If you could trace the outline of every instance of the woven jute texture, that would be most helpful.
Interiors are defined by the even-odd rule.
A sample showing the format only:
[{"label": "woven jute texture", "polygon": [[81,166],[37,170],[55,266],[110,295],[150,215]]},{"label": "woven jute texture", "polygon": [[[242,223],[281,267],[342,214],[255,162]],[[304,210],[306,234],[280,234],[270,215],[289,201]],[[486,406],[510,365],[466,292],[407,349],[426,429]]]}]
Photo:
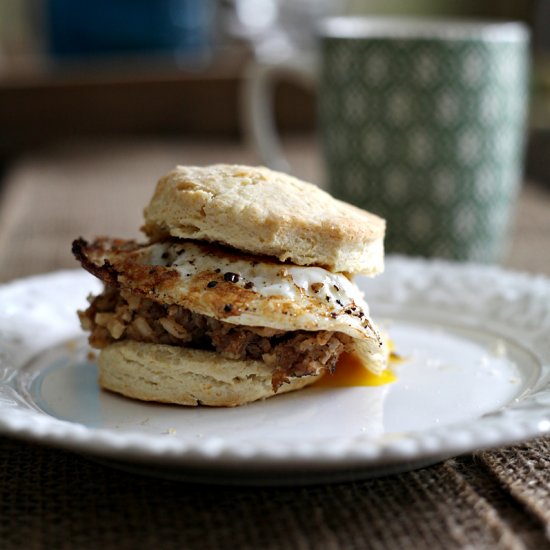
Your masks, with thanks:
[{"label": "woven jute texture", "polygon": [[[295,488],[233,488],[186,484],[133,475],[103,466],[76,455],[2,438],[0,445],[0,548],[206,548],[286,548],[307,549],[365,548],[380,549],[411,548],[544,548],[550,543],[545,539],[543,524],[516,500],[490,469],[470,458],[455,459],[429,468],[383,478],[351,483]],[[516,469],[521,470],[528,467],[521,450],[515,450],[489,453],[496,461],[508,452],[516,453]],[[529,455],[539,454],[536,443],[529,447]],[[547,485],[550,477],[547,471],[545,481]]]},{"label": "woven jute texture", "polygon": [[[550,439],[544,438],[505,449],[483,451],[420,470],[366,481],[292,488],[232,487],[187,484],[129,474],[73,453],[0,437],[0,549],[87,548],[172,548],[391,549],[550,548]],[[147,202],[157,177],[178,163],[254,162],[249,153],[237,145],[215,144],[192,144],[174,141],[124,144],[74,145],[53,149],[20,161],[8,172],[0,197],[0,281],[76,265],[69,253],[70,241],[78,236],[90,237],[99,234],[127,237],[138,236],[142,206]],[[550,272],[550,259],[541,254],[541,244],[549,235],[550,192],[539,186],[525,188],[519,208],[522,216],[513,236],[511,263],[526,270]],[[312,149],[298,145],[290,151],[304,176],[312,174]]]},{"label": "woven jute texture", "polygon": [[545,526],[546,535],[550,538],[550,439],[546,438],[538,441],[536,445],[530,444],[521,445],[496,452],[484,452],[479,454],[479,458],[511,495]]}]

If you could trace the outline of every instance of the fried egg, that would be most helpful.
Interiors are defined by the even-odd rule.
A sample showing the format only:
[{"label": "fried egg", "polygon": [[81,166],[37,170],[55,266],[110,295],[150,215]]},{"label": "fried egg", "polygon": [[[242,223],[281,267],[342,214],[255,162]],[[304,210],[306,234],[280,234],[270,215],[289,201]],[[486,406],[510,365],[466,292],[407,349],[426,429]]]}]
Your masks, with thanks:
[{"label": "fried egg", "polygon": [[195,312],[237,325],[265,327],[288,331],[302,330],[309,331],[323,330],[343,333],[354,339],[357,354],[365,359],[365,365],[376,373],[383,368],[387,351],[369,316],[369,308],[357,286],[343,274],[332,272],[318,266],[298,266],[278,262],[270,258],[248,255],[216,245],[194,241],[168,240],[146,245],[139,245],[132,241],[100,239],[90,244],[82,240],[74,242],[74,251],[84,267],[110,285],[125,288],[164,304],[177,304]]}]

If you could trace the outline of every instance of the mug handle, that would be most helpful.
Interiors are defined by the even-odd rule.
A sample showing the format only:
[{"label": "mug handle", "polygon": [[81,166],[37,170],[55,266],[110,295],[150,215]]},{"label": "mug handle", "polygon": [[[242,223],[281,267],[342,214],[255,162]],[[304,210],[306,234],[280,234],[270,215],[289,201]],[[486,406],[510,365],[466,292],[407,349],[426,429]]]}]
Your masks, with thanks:
[{"label": "mug handle", "polygon": [[302,55],[282,60],[272,60],[252,63],[247,69],[241,95],[241,108],[243,127],[246,139],[259,156],[261,162],[268,167],[275,170],[286,172],[290,172],[290,165],[282,150],[274,119],[273,98],[273,90],[278,79],[290,79],[308,88],[312,89],[317,81],[317,64],[314,56]]}]

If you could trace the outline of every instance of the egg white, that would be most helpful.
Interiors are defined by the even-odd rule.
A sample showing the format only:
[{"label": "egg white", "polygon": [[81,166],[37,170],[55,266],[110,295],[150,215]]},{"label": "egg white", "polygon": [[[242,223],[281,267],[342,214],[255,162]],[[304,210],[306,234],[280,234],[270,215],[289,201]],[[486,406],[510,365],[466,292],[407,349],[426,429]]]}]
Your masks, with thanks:
[{"label": "egg white", "polygon": [[[101,252],[96,247],[91,249],[89,258],[97,265],[107,262],[117,271],[119,285],[136,291],[162,303],[178,304],[198,313],[214,317],[235,325],[266,327],[287,331],[303,330],[340,332],[354,338],[357,352],[364,357],[368,356],[371,370],[382,370],[386,353],[384,344],[369,316],[369,308],[359,288],[343,274],[329,271],[321,267],[284,264],[270,259],[237,253],[211,244],[193,241],[169,240],[145,246],[130,248],[105,246]],[[170,275],[169,280],[158,282],[155,278]]]},{"label": "egg white", "polygon": [[226,274],[236,275],[236,281],[229,284],[250,293],[250,302],[259,300],[268,303],[291,304],[294,315],[288,314],[279,315],[270,307],[268,316],[264,308],[250,308],[235,315],[224,316],[224,321],[240,325],[263,326],[285,330],[328,330],[345,332],[353,337],[360,336],[369,317],[369,308],[360,290],[344,274],[331,272],[321,267],[307,267],[282,264],[270,261],[209,253],[208,247],[191,242],[182,245],[170,243],[156,243],[149,247],[149,264],[165,266],[178,270],[179,276],[179,293],[210,293],[208,287],[197,289],[196,278],[202,274],[219,272],[220,279]]}]

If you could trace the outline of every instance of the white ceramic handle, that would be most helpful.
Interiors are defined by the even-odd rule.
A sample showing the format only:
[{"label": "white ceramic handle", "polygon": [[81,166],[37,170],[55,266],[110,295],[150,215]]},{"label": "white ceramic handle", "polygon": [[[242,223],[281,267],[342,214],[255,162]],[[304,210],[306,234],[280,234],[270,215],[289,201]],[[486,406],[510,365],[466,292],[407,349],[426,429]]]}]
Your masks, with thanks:
[{"label": "white ceramic handle", "polygon": [[281,61],[270,61],[256,62],[250,65],[247,71],[241,97],[242,104],[241,109],[245,136],[258,155],[262,163],[272,169],[286,172],[290,172],[290,166],[282,151],[278,134],[275,125],[273,103],[273,90],[277,80],[289,79],[297,82],[308,88],[313,88],[317,79],[316,63],[313,56],[299,56]]}]

